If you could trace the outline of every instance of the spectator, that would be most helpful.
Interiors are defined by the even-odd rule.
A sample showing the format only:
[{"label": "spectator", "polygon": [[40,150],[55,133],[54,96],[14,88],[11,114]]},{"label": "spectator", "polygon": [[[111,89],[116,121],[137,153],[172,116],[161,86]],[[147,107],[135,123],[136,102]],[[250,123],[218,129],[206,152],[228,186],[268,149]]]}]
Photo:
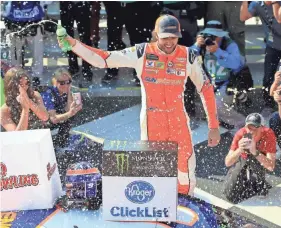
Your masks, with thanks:
[{"label": "spectator", "polygon": [[58,128],[58,133],[54,139],[54,144],[63,148],[69,137],[69,133],[71,126],[71,121],[72,117],[76,115],[82,108],[82,104],[78,105],[74,102],[73,97],[70,90],[71,86],[72,79],[69,73],[66,69],[61,68],[55,71],[53,81],[54,86],[48,88],[46,91],[41,93],[45,106],[50,116],[49,127],[52,129]]},{"label": "spectator", "polygon": [[233,203],[237,203],[255,195],[267,195],[270,186],[265,179],[265,170],[273,171],[275,167],[276,153],[276,138],[273,131],[269,128],[264,126],[264,119],[259,113],[253,113],[248,115],[245,122],[245,126],[236,133],[232,142],[230,150],[225,159],[225,163],[227,167],[233,166],[228,172],[224,188],[224,194],[229,201]]},{"label": "spectator", "polygon": [[[92,31],[91,32],[92,20],[92,2],[86,1],[60,1],[60,10],[61,20],[62,26],[66,28],[67,34],[74,37],[74,21],[76,21],[79,37],[82,42],[92,47],[91,35]],[[79,74],[79,69],[77,57],[73,52],[69,51],[68,54],[69,72],[73,77]],[[82,65],[82,72],[83,78],[87,81],[92,81],[93,74],[91,68],[90,64],[83,60]]]},{"label": "spectator", "polygon": [[[175,1],[163,1],[163,9],[161,14],[169,14],[174,16],[180,21],[181,27],[182,38],[179,39],[179,44],[189,47],[193,45],[195,41],[198,30],[198,26],[197,21],[203,17],[205,13],[205,3],[200,1],[196,2],[197,1],[185,1],[181,2]],[[188,78],[185,87],[186,87],[185,92],[185,107],[188,114],[191,119],[191,128],[192,130],[200,126],[196,123],[195,102],[195,87],[190,78]]]},{"label": "spectator", "polygon": [[269,125],[270,127],[274,132],[276,136],[277,140],[278,147],[281,149],[281,85],[281,71],[277,71],[275,75],[275,79],[271,87],[270,94],[270,95],[274,97],[274,99],[278,106],[278,111],[273,113],[269,121]]},{"label": "spectator", "polygon": [[[13,35],[11,38],[11,61],[12,65],[24,67],[24,57],[25,43],[27,42],[33,54],[33,63],[32,70],[33,76],[38,77],[42,75],[43,71],[43,36],[44,32],[42,26],[35,25],[30,27],[20,34],[18,35]],[[15,32],[19,31],[24,27],[30,24],[39,22],[44,18],[44,14],[43,5],[45,5],[44,1],[41,6],[40,1],[11,1],[6,3],[4,17],[4,22],[7,29],[7,33]]]},{"label": "spectator", "polygon": [[274,111],[276,105],[272,97],[270,97],[269,90],[274,80],[274,73],[276,72],[281,56],[281,24],[279,24],[274,17],[272,7],[265,5],[263,1],[252,1],[249,5],[247,1],[243,1],[241,8],[240,14],[240,18],[243,22],[255,16],[259,16],[265,28],[266,34],[266,43],[265,58],[264,67],[263,90],[263,98],[265,102],[265,108],[262,113],[265,115]]},{"label": "spectator", "polygon": [[7,131],[14,131],[34,129],[39,129],[43,127],[43,122],[48,120],[49,116],[45,108],[41,97],[39,93],[33,90],[30,86],[30,79],[27,73],[21,68],[17,67],[12,67],[14,68],[9,69],[5,75],[4,80],[5,104],[1,108],[1,124],[3,128]]},{"label": "spectator", "polygon": [[219,21],[222,23],[223,29],[224,30],[229,31],[229,35],[231,39],[235,41],[239,48],[240,52],[242,56],[245,56],[245,23],[239,20],[240,9],[241,3],[240,1],[210,1],[207,3],[207,7],[205,21],[206,22],[213,20]]},{"label": "spectator", "polygon": [[[111,51],[124,49],[126,46],[122,40],[123,25],[125,25],[127,31],[129,35],[131,47],[139,43],[148,42],[151,38],[151,34],[155,22],[160,13],[161,8],[158,2],[140,1],[119,2],[115,1],[105,1],[104,3],[107,14],[107,22],[108,28],[107,32],[108,42],[108,50]],[[102,80],[103,83],[110,83],[110,81],[118,76],[118,68],[109,68],[106,73]],[[139,81],[136,75],[136,71],[133,71],[134,80],[138,86],[139,85]]]},{"label": "spectator", "polygon": [[[206,26],[206,28],[202,31],[200,33],[193,48],[195,48],[198,53],[202,54],[205,70],[211,75],[215,85],[216,96],[216,100],[218,107],[218,114],[221,125],[227,128],[241,127],[244,123],[245,116],[233,109],[234,99],[235,99],[234,95],[237,96],[236,102],[245,107],[249,102],[247,95],[243,90],[247,90],[248,88],[246,84],[241,83],[243,78],[247,78],[252,82],[247,84],[253,84],[250,72],[248,68],[245,64],[244,57],[240,55],[238,45],[229,37],[228,32],[224,31],[220,22],[216,21],[209,21]],[[236,94],[228,89],[232,88],[237,88],[239,92]],[[238,83],[233,83],[234,79]]]},{"label": "spectator", "polygon": [[273,9],[273,12],[274,16],[278,23],[281,23],[281,1],[265,1],[265,4],[268,5],[272,5]]}]

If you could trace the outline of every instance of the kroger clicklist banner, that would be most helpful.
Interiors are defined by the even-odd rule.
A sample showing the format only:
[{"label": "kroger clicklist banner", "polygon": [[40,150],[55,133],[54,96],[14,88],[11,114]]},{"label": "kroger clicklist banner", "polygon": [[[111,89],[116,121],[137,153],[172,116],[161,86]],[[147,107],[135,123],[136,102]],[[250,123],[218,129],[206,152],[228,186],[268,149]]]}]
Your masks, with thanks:
[{"label": "kroger clicklist banner", "polygon": [[132,177],[113,177],[108,176],[103,178],[103,217],[105,220],[138,221],[144,220],[149,221],[176,221],[177,195],[177,178],[153,177],[144,177],[140,178]]},{"label": "kroger clicklist banner", "polygon": [[177,144],[172,142],[156,142],[140,141],[136,142],[120,141],[108,141],[104,143],[103,160],[103,218],[106,220],[129,221],[176,221],[177,195]]}]

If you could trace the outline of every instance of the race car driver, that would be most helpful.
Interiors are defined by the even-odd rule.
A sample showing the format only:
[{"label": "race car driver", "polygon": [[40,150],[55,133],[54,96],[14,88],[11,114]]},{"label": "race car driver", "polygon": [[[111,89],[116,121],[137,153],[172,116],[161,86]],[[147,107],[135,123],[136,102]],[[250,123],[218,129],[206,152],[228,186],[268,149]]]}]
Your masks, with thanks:
[{"label": "race car driver", "polygon": [[[181,36],[180,24],[176,18],[170,15],[163,15],[156,20],[155,30],[157,41],[152,43],[145,43],[139,44],[121,51],[105,51],[90,47],[70,37],[65,38],[72,47],[72,51],[76,53],[80,57],[94,66],[101,68],[105,68],[126,67],[135,68],[141,84],[142,100],[142,109],[140,114],[141,136],[141,140],[160,141],[176,141],[178,144],[178,191],[179,193],[192,195],[196,184],[195,175],[195,169],[196,163],[191,136],[191,132],[189,124],[189,118],[185,110],[184,101],[184,87],[187,79],[189,76],[197,88],[204,106],[205,111],[207,115],[209,129],[208,138],[208,146],[214,147],[220,142],[219,123],[217,119],[217,114],[214,89],[201,66],[200,61],[192,50],[184,46],[177,45],[178,40]],[[63,44],[61,41],[60,45],[62,48]]]}]

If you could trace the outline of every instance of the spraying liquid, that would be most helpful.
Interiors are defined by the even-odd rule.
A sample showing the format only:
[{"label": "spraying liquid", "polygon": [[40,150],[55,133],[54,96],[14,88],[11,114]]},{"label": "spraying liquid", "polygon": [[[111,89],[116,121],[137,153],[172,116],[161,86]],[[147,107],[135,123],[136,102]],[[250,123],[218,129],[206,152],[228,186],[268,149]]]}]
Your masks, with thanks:
[{"label": "spraying liquid", "polygon": [[6,35],[6,42],[8,46],[11,46],[11,37],[17,34],[19,35],[20,34],[25,30],[31,26],[36,25],[40,25],[45,23],[48,22],[52,23],[57,25],[57,32],[56,30],[57,37],[60,42],[62,46],[62,50],[65,52],[73,50],[72,49],[72,48],[68,41],[65,38],[67,37],[67,33],[65,29],[66,28],[63,28],[60,22],[58,23],[54,22],[50,20],[43,20],[37,23],[33,23],[16,32],[13,32]]},{"label": "spraying liquid", "polygon": [[71,51],[72,49],[71,45],[69,43],[65,38],[67,37],[67,34],[66,29],[61,26],[61,23],[59,23],[57,27],[57,32],[56,30],[57,37],[60,42],[62,45],[62,47],[61,47],[64,52]]}]

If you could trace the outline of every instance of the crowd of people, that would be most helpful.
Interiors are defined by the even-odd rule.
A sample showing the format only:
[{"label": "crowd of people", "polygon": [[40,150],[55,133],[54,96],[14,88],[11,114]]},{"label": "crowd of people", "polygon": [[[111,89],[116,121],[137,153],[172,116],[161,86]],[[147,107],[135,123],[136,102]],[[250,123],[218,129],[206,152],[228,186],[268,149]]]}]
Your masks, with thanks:
[{"label": "crowd of people", "polygon": [[[54,141],[55,146],[64,147],[69,140],[72,118],[82,110],[82,104],[74,101],[71,90],[72,78],[80,73],[77,56],[83,59],[81,72],[85,80],[91,81],[93,76],[92,67],[108,68],[101,83],[109,83],[118,76],[118,67],[134,68],[132,76],[137,86],[143,86],[143,108],[141,112],[141,140],[173,140],[179,143],[179,192],[192,195],[195,185],[195,156],[191,139],[190,130],[195,128],[192,123],[196,117],[195,106],[195,89],[199,93],[204,105],[209,125],[208,146],[215,146],[220,142],[219,125],[229,129],[239,129],[235,135],[228,154],[225,159],[226,166],[230,168],[227,175],[224,190],[227,200],[237,203],[254,195],[266,195],[271,186],[265,181],[265,171],[274,171],[276,156],[276,145],[281,148],[281,72],[277,69],[281,58],[281,2],[270,1],[252,2],[158,2],[103,2],[107,15],[107,36],[108,40],[107,51],[99,50],[99,13],[102,2],[74,2],[60,1],[60,13],[62,26],[66,28],[68,35],[67,39],[73,50],[68,52],[69,69],[58,68],[53,75],[53,84],[40,91],[34,91],[31,78],[38,77],[43,74],[43,43],[44,27],[36,25],[31,27],[25,33],[13,37],[11,49],[11,62],[13,66],[2,74],[5,99],[1,109],[1,126],[7,131],[16,131],[43,128],[58,129],[58,133]],[[253,81],[245,53],[245,21],[252,17],[260,17],[264,28],[266,48],[265,53],[263,87],[262,92],[265,110],[261,113],[250,113],[246,116],[239,111],[251,105],[250,90],[253,86]],[[44,20],[48,5],[43,2],[6,2],[4,19],[8,32],[17,31],[26,25]],[[33,44],[34,60],[31,75],[24,70],[24,44],[27,40]],[[127,49],[122,37],[123,25],[129,34],[131,47]],[[197,20],[202,18],[206,19],[204,29],[199,31]],[[272,115],[266,128],[263,115],[266,111]],[[76,21],[80,41],[74,39],[74,21]]]}]

